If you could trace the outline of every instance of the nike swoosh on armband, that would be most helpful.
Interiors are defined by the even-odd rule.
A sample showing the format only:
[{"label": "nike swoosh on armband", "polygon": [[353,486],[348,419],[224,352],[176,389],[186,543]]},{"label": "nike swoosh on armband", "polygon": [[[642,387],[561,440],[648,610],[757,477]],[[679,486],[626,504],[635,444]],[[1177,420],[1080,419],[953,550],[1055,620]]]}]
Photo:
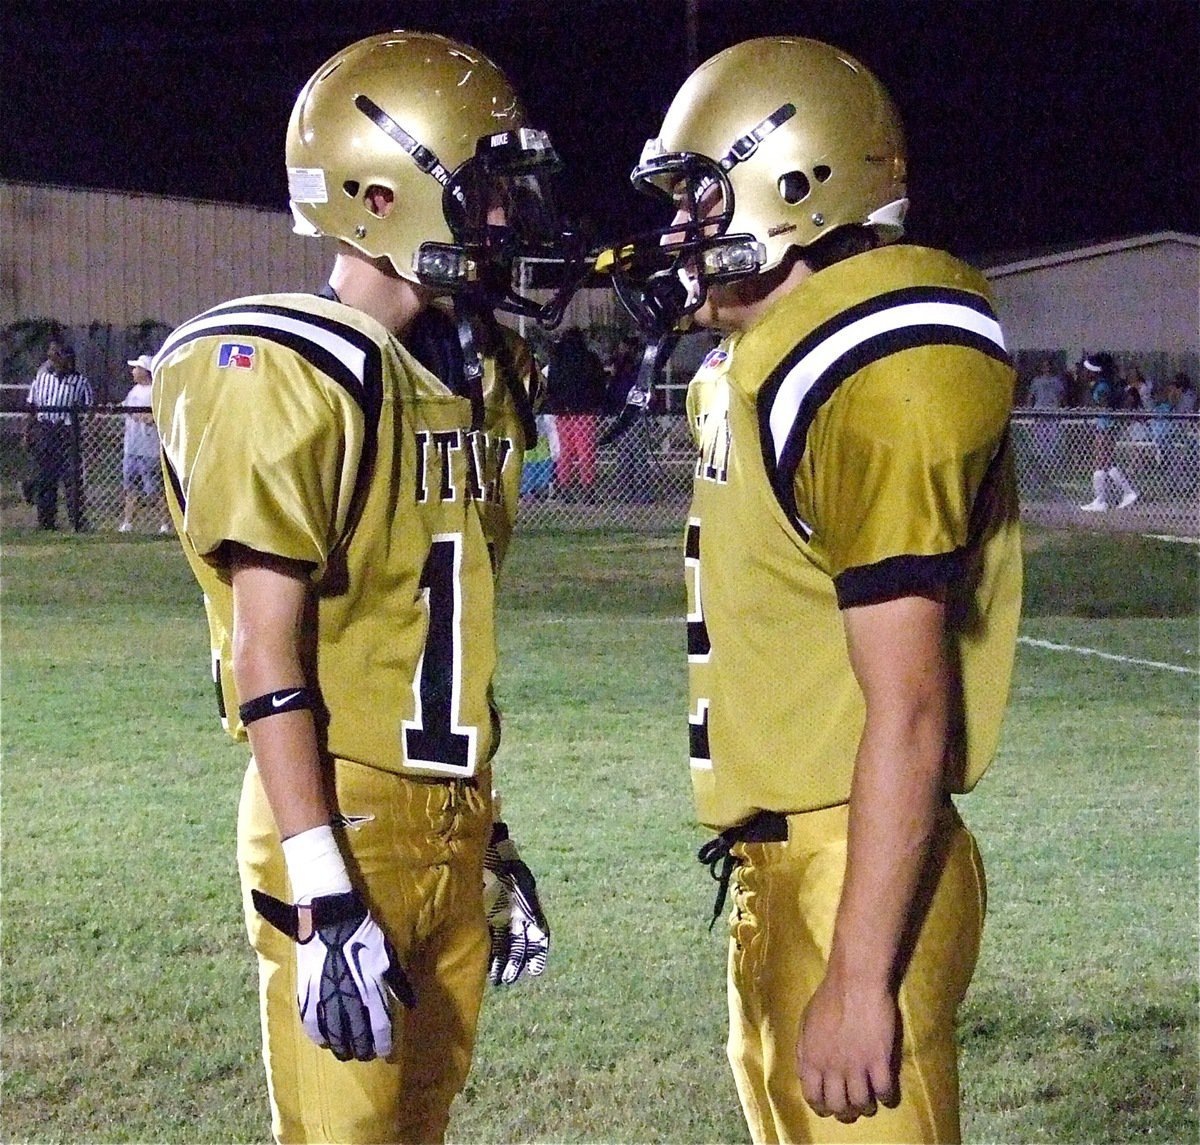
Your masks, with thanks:
[{"label": "nike swoosh on armband", "polygon": [[272,707],[278,709],[294,699],[302,693],[302,688],[282,696],[276,695],[271,697],[271,701]]}]

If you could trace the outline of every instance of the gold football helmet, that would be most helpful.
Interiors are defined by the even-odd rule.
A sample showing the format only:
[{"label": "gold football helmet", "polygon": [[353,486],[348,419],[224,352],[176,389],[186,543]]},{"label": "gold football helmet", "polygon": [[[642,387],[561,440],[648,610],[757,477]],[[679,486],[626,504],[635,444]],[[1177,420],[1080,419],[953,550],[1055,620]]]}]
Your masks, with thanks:
[{"label": "gold football helmet", "polygon": [[767,37],[735,44],[704,63],[686,80],[669,107],[658,136],[648,141],[630,179],[636,188],[669,196],[678,208],[675,222],[614,251],[614,274],[619,289],[640,266],[647,274],[652,306],[689,312],[701,304],[707,283],[761,273],[777,267],[791,248],[808,246],[840,227],[853,224],[872,227],[885,243],[901,237],[907,204],[905,143],[900,119],[889,95],[872,73],[849,54],[822,42],[796,37]]},{"label": "gold football helmet", "polygon": [[[517,257],[538,256],[564,261],[571,240],[550,200],[547,177],[561,166],[547,135],[531,127],[522,104],[500,69],[476,49],[439,35],[398,30],[362,39],[337,53],[317,70],[298,95],[287,129],[286,151],[289,197],[297,233],[334,236],[374,258],[386,257],[400,276],[447,291],[472,293],[492,305],[552,321],[551,309],[565,307],[565,297],[542,306],[516,293],[512,271]],[[378,186],[392,194],[390,211],[377,213],[368,190]]]}]

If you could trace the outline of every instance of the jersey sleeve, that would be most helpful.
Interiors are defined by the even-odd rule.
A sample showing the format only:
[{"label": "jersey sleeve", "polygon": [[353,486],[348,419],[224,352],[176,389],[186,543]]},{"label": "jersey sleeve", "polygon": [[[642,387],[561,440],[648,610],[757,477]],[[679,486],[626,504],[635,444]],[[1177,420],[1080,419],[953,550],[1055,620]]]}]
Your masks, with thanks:
[{"label": "jersey sleeve", "polygon": [[364,442],[363,415],[350,394],[295,350],[265,341],[254,346],[254,373],[214,369],[202,343],[191,345],[161,372],[155,408],[168,462],[183,508],[183,532],[198,554],[219,565],[222,546],[229,542],[309,564],[318,580],[331,552],[346,528]]},{"label": "jersey sleeve", "polygon": [[843,608],[939,588],[957,576],[973,538],[975,513],[1001,468],[1011,396],[1009,369],[968,348],[941,345],[912,348],[877,362],[843,384],[814,420],[807,464],[797,476],[797,499],[811,505],[811,521]]}]

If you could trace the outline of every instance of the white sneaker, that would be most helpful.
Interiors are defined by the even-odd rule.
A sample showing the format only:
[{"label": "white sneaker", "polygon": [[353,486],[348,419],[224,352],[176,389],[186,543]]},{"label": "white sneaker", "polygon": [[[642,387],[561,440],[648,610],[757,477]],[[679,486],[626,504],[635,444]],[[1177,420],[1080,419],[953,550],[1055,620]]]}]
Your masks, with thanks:
[{"label": "white sneaker", "polygon": [[1089,512],[1098,512],[1107,511],[1108,507],[1106,501],[1100,499],[1096,499],[1091,502],[1080,507],[1082,511]]},{"label": "white sneaker", "polygon": [[117,530],[122,533],[128,533],[132,531],[132,524],[129,522],[122,521]]},{"label": "white sneaker", "polygon": [[172,526],[167,524],[161,524],[158,530],[159,534],[168,534],[174,531],[173,530]]},{"label": "white sneaker", "polygon": [[1138,500],[1139,494],[1134,490],[1131,489],[1123,494],[1118,504],[1117,509],[1123,509],[1132,506]]}]

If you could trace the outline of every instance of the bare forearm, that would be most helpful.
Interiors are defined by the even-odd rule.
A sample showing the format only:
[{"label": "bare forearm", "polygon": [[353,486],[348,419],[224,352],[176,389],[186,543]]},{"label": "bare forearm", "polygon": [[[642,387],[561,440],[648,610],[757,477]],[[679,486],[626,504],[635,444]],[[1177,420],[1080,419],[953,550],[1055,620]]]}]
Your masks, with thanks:
[{"label": "bare forearm", "polygon": [[[302,621],[309,591],[301,569],[255,564],[253,557],[242,553],[233,571],[234,603],[233,676],[242,703],[270,693],[303,687],[307,684],[302,667]],[[261,718],[248,725],[247,731],[264,789],[282,839],[330,821],[331,809],[324,788],[319,746],[312,711],[296,710]]]},{"label": "bare forearm", "polygon": [[[290,711],[255,721],[247,729],[257,768],[281,837],[286,838],[330,821],[331,813],[324,790],[317,738],[312,711]],[[239,696],[250,698],[303,686],[304,680],[298,665],[289,666],[282,660],[274,667],[264,662],[258,669],[240,672],[235,658],[234,674]]]},{"label": "bare forearm", "polygon": [[859,747],[851,793],[846,874],[836,922],[830,960],[831,972],[891,989],[897,959],[925,865],[938,807],[942,799],[942,773],[946,742],[945,706],[933,695],[906,714],[869,720]]},{"label": "bare forearm", "polygon": [[899,1019],[896,995],[899,956],[922,879],[942,788],[949,711],[949,674],[943,650],[944,606],[939,598],[910,597],[847,610],[844,615],[850,659],[865,698],[866,716],[851,785],[846,867],[826,973],[807,1006],[797,1046],[797,1070],[807,1100],[816,1112],[849,1120],[875,1112],[877,1102],[891,1103],[899,1092],[893,1054]]}]

